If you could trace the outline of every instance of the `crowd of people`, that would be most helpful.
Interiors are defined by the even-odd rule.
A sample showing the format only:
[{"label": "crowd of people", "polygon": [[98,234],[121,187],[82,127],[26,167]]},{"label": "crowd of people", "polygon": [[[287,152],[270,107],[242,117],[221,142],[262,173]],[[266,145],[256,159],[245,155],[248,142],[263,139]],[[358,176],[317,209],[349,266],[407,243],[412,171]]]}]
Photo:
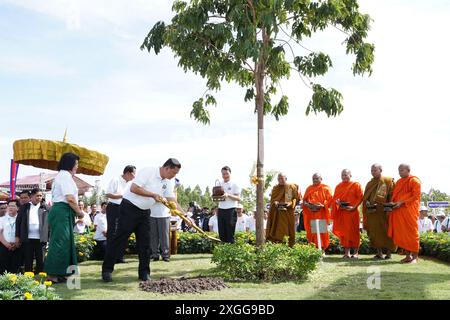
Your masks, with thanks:
[{"label": "crowd of people", "polygon": [[[107,202],[88,206],[80,199],[73,177],[77,171],[79,157],[72,153],[65,153],[59,163],[59,172],[52,185],[52,206],[47,207],[41,190],[22,191],[17,200],[10,200],[0,204],[0,272],[46,272],[54,283],[65,282],[77,264],[77,257],[73,234],[94,232],[95,248],[93,257],[103,261],[101,276],[105,282],[111,282],[115,264],[124,262],[124,255],[130,234],[135,233],[139,260],[138,277],[142,282],[150,278],[150,260],[170,262],[169,232],[171,224],[176,225],[178,232],[197,232],[195,225],[203,231],[219,233],[220,241],[233,244],[236,232],[256,232],[256,211],[245,211],[241,203],[241,188],[231,180],[231,168],[226,166],[221,169],[222,180],[219,184],[222,192],[215,208],[200,207],[192,201],[186,211],[178,204],[176,192],[179,182],[176,176],[181,168],[180,162],[172,157],[160,167],[141,168],[136,174],[136,166],[127,165],[121,174],[111,180],[106,191]],[[282,242],[287,238],[289,247],[294,245],[296,231],[305,230],[309,242],[324,250],[329,246],[329,232],[335,233],[345,250],[344,259],[357,259],[361,232],[367,231],[372,247],[378,249],[374,259],[388,259],[400,247],[407,254],[402,263],[417,263],[419,248],[419,232],[450,232],[450,219],[442,210],[435,216],[428,213],[427,207],[420,205],[421,181],[411,174],[409,164],[399,165],[399,181],[382,175],[382,165],[374,164],[371,168],[372,179],[364,188],[357,182],[352,180],[351,171],[345,168],[341,173],[342,182],[333,190],[322,182],[322,176],[316,172],[312,177],[312,184],[302,193],[296,184],[288,183],[286,174],[278,173],[278,184],[272,188],[270,202],[264,212],[264,227],[267,241]],[[174,202],[177,210],[187,218],[188,223],[178,216],[172,216],[168,207],[163,203]]]}]

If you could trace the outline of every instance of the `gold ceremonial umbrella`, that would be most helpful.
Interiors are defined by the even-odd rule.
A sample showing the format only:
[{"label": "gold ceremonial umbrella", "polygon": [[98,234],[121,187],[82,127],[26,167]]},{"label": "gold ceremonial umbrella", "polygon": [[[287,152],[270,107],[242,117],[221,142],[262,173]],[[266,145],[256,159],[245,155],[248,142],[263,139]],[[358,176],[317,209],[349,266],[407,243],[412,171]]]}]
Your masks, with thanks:
[{"label": "gold ceremonial umbrella", "polygon": [[77,173],[96,176],[98,175],[102,175],[109,160],[109,157],[101,153],[73,144],[67,143],[66,132],[63,141],[57,141],[33,139],[16,140],[13,145],[14,155],[14,161],[19,164],[30,165],[39,168],[47,169],[56,171],[60,159],[63,154],[68,152],[72,152],[80,157],[79,166]]}]

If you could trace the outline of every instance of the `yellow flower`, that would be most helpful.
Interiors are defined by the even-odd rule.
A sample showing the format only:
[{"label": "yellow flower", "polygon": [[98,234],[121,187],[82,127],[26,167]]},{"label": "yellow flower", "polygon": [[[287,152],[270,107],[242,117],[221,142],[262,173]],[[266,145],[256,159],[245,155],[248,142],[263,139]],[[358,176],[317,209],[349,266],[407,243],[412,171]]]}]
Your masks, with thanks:
[{"label": "yellow flower", "polygon": [[38,281],[33,282],[37,285],[39,285],[41,283]]},{"label": "yellow flower", "polygon": [[47,277],[47,273],[43,272],[42,272],[38,274],[40,275],[39,276],[43,277]]},{"label": "yellow flower", "polygon": [[95,241],[92,242],[94,243],[92,244],[97,245],[97,242]]},{"label": "yellow flower", "polygon": [[26,272],[25,271],[24,276],[32,278],[35,276],[33,272]]},{"label": "yellow flower", "polygon": [[32,300],[33,299],[33,295],[31,293],[27,292],[24,294],[25,299],[28,300]]},{"label": "yellow flower", "polygon": [[15,284],[17,281],[17,276],[14,274],[8,274],[8,276],[12,283]]},{"label": "yellow flower", "polygon": [[84,253],[80,252],[77,254],[82,257],[84,256]]},{"label": "yellow flower", "polygon": [[52,281],[45,281],[44,284],[47,288],[48,287],[52,286]]}]

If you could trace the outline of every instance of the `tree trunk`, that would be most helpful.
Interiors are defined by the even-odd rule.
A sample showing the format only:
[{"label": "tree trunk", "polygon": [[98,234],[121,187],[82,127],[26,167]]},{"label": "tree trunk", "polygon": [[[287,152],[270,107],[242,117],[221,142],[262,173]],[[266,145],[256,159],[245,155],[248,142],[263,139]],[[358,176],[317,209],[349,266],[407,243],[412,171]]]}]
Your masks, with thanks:
[{"label": "tree trunk", "polygon": [[[256,207],[257,211],[256,216],[256,242],[257,246],[261,246],[265,241],[264,216],[264,90],[265,68],[265,52],[264,47],[261,50],[255,73],[256,96],[255,100],[257,113],[258,141],[257,156],[257,173],[258,181],[256,189]],[[265,29],[262,28],[263,43],[267,44],[267,35]]]}]

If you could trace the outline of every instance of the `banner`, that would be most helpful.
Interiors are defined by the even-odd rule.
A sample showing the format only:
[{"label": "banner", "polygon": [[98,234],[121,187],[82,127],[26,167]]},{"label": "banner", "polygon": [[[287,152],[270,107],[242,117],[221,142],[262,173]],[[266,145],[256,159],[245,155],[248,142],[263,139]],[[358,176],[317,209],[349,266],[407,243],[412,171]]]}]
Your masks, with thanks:
[{"label": "banner", "polygon": [[19,164],[14,162],[14,160],[11,160],[10,182],[10,198],[14,200],[15,198],[16,200],[16,183],[18,172]]}]

